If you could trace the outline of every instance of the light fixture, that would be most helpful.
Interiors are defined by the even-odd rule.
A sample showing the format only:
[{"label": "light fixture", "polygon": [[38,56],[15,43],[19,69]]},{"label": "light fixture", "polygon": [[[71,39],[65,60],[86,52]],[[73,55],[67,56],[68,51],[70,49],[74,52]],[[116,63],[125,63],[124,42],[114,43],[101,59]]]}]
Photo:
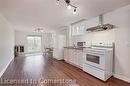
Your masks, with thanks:
[{"label": "light fixture", "polygon": [[56,5],[59,5],[60,1],[59,3],[59,0],[57,0]]},{"label": "light fixture", "polygon": [[71,9],[71,5],[68,5],[67,8],[69,11]]},{"label": "light fixture", "polygon": [[[69,11],[72,7],[73,9],[73,14],[76,14],[77,8],[77,7],[71,4],[70,1],[71,0],[64,0],[67,5],[67,8]],[[61,0],[57,0],[57,5],[59,5],[59,1]]]},{"label": "light fixture", "polygon": [[76,8],[74,8],[73,13],[74,14],[76,14]]},{"label": "light fixture", "polygon": [[44,32],[43,28],[38,28],[34,30],[36,33],[43,33]]}]

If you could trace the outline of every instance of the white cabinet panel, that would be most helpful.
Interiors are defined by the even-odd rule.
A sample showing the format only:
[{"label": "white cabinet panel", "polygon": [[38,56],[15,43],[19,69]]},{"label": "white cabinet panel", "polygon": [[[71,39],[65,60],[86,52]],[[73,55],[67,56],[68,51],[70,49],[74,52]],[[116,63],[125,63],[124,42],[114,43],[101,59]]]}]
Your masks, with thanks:
[{"label": "white cabinet panel", "polygon": [[83,58],[84,54],[83,56],[83,51],[81,50],[77,50],[77,61],[78,59],[77,63],[79,67],[83,67],[83,61],[84,59]]},{"label": "white cabinet panel", "polygon": [[73,64],[76,65],[77,65],[77,53],[76,49],[73,49]]},{"label": "white cabinet panel", "polygon": [[81,68],[83,67],[84,59],[84,54],[82,50],[73,49],[69,49],[65,48],[64,51],[64,59],[65,61],[70,63]]},{"label": "white cabinet panel", "polygon": [[79,22],[71,25],[72,35],[73,36],[77,35],[81,35],[85,34],[86,30],[86,21],[81,21],[83,22]]},{"label": "white cabinet panel", "polygon": [[73,53],[73,49],[68,49],[69,51],[69,62],[72,63],[73,63],[73,56],[74,58]]},{"label": "white cabinet panel", "polygon": [[69,61],[69,52],[67,48],[64,48],[64,59],[65,61]]}]

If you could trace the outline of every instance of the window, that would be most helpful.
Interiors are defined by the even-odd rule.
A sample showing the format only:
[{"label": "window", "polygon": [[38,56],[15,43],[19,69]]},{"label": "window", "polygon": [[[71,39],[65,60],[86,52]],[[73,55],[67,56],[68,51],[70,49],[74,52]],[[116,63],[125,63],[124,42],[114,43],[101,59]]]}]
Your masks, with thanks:
[{"label": "window", "polygon": [[41,36],[29,36],[27,37],[28,47],[28,52],[32,53],[33,52],[41,52]]},{"label": "window", "polygon": [[74,24],[71,25],[72,35],[73,36],[77,35],[81,35],[85,34],[86,30],[85,31],[86,27],[85,21],[84,21]]}]

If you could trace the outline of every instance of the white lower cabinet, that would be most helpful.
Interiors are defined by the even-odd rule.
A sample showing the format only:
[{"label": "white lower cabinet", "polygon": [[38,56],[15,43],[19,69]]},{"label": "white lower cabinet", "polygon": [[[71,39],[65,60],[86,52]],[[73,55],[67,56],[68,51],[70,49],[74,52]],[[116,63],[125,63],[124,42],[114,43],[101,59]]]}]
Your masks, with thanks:
[{"label": "white lower cabinet", "polygon": [[73,49],[64,48],[64,60],[67,62],[72,64],[81,68],[83,67],[83,50]]},{"label": "white lower cabinet", "polygon": [[69,57],[68,62],[73,63],[74,63],[74,57],[73,59],[74,55],[73,57],[74,51],[71,49],[69,49]]},{"label": "white lower cabinet", "polygon": [[64,48],[64,54],[63,52],[64,58],[65,61],[69,61],[69,52],[67,48]]},{"label": "white lower cabinet", "polygon": [[77,65],[77,54],[76,49],[71,49],[72,51],[71,56],[72,60],[72,64]]},{"label": "white lower cabinet", "polygon": [[83,57],[84,55],[82,50],[77,50],[77,61],[78,59],[77,63],[79,67],[83,67]]}]

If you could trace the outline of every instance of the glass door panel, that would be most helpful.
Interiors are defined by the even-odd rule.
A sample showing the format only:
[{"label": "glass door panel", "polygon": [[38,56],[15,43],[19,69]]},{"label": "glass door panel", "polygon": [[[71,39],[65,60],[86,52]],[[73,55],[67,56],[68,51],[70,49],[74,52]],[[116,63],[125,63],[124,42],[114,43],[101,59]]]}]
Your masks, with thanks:
[{"label": "glass door panel", "polygon": [[32,53],[33,52],[41,52],[41,37],[39,36],[29,36],[27,37],[28,47],[28,52]]}]

